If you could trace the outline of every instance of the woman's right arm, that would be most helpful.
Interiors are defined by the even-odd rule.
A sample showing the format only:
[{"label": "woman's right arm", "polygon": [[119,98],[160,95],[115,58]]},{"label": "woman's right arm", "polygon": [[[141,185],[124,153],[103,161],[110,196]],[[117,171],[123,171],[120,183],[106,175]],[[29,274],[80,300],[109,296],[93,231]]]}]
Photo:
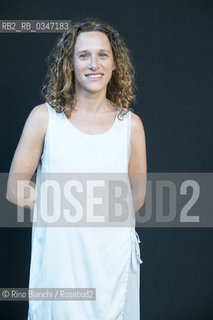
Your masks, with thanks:
[{"label": "woman's right arm", "polygon": [[[27,207],[33,209],[35,198],[35,189],[30,184],[32,176],[35,172],[39,162],[43,150],[44,140],[45,135],[47,126],[48,118],[48,112],[47,108],[45,104],[41,104],[33,108],[26,121],[17,147],[12,161],[9,173],[7,185],[7,191],[6,196],[7,200],[19,206],[23,207]],[[29,199],[25,199],[22,191],[25,186],[30,189],[30,193],[31,197]],[[19,188],[17,188],[17,182],[19,182]]]}]

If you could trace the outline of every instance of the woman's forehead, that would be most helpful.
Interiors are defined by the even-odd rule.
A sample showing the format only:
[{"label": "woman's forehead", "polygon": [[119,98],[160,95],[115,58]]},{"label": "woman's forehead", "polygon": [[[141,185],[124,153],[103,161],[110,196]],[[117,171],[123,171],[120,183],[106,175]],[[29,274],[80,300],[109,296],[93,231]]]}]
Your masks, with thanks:
[{"label": "woman's forehead", "polygon": [[107,36],[105,33],[98,31],[91,31],[87,32],[83,32],[79,34],[76,40],[74,49],[75,51],[84,50],[95,49],[93,48],[102,49],[106,49],[111,50],[111,45]]}]

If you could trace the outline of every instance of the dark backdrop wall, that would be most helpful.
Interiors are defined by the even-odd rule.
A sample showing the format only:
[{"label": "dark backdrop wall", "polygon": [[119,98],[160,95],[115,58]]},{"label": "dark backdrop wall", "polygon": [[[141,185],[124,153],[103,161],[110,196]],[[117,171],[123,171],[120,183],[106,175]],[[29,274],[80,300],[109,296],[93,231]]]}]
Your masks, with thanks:
[{"label": "dark backdrop wall", "polygon": [[[143,122],[146,135],[148,172],[212,172],[212,116],[213,112],[212,101],[212,73],[213,69],[212,58],[213,2],[209,0],[181,1],[183,0],[115,1],[82,0],[74,1],[37,1],[33,3],[28,1],[17,2],[13,1],[2,1],[0,19],[66,19],[70,20],[82,16],[96,16],[104,19],[115,27],[126,41],[131,51],[136,70],[138,91],[137,102],[132,106]],[[142,239],[141,255],[144,262],[141,266],[141,320],[177,320],[204,320],[213,320],[213,256],[212,251],[213,233],[211,228],[145,228],[137,231]],[[44,102],[40,95],[41,84],[46,71],[45,59],[60,34],[14,34],[0,34],[1,48],[0,52],[1,132],[1,153],[0,168],[1,172],[8,172],[13,155],[27,117],[34,106]],[[0,228],[1,279],[0,287],[28,287],[31,235],[31,230],[27,228],[22,229]],[[0,303],[1,319],[27,319],[27,302]]]}]

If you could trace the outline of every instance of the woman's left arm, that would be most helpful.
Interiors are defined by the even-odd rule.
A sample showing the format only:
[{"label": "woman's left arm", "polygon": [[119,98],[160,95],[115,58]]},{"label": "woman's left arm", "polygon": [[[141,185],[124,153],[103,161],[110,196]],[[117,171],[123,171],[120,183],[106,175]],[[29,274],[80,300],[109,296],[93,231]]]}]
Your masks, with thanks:
[{"label": "woman's left arm", "polygon": [[139,211],[143,205],[145,200],[146,193],[147,171],[146,147],[145,134],[143,124],[139,116],[132,112],[131,113],[131,150],[128,168],[129,179],[130,181],[132,193],[135,212]]}]

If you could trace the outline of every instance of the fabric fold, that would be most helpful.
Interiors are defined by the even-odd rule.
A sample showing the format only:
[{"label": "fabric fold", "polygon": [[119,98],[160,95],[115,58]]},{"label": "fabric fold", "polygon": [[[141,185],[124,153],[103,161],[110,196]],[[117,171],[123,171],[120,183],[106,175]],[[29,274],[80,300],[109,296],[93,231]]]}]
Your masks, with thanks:
[{"label": "fabric fold", "polygon": [[140,264],[143,263],[140,256],[140,248],[139,243],[141,243],[138,233],[136,232],[134,228],[132,228],[131,231],[131,237],[132,253],[131,258],[132,266],[132,270],[135,272],[137,272]]}]

